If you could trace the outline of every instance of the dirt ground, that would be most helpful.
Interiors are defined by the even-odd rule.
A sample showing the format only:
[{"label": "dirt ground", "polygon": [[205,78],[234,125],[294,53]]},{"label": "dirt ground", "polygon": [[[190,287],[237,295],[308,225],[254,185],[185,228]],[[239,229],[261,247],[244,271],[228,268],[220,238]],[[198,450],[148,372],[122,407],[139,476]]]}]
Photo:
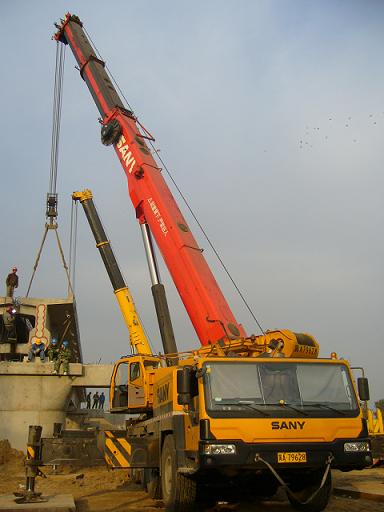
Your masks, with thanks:
[{"label": "dirt ground", "polygon": [[[147,494],[137,485],[130,482],[126,473],[122,471],[109,471],[104,467],[76,469],[66,468],[59,473],[54,473],[51,468],[42,468],[48,478],[37,478],[37,490],[45,494],[71,494],[74,498],[78,512],[141,512],[160,511],[164,510],[162,502],[149,499]],[[0,441],[0,494],[9,494],[22,489],[25,483],[24,460],[23,453],[12,450],[7,441]],[[384,502],[351,498],[347,496],[333,496],[329,506],[326,512],[384,512]],[[239,504],[228,506],[224,504],[218,505],[213,509],[219,512],[232,510],[236,512],[285,512],[292,511],[282,491],[273,501],[248,504]],[[384,486],[384,468],[365,470],[359,473],[355,472],[344,474],[334,471],[334,481],[337,485],[343,483],[350,484],[360,479],[367,481],[372,481],[375,486]]]}]

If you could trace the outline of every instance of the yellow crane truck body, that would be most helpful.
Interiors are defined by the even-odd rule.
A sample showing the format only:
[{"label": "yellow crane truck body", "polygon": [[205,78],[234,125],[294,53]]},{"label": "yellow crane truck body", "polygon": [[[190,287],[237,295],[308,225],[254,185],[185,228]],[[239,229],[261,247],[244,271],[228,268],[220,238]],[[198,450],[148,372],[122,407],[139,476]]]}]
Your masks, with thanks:
[{"label": "yellow crane truck body", "polygon": [[[198,503],[202,506],[216,500],[229,500],[239,496],[272,496],[280,485],[284,485],[293,508],[312,512],[325,509],[331,490],[330,467],[345,470],[362,469],[372,462],[366,422],[359,403],[359,396],[348,362],[332,354],[330,358],[318,358],[318,345],[312,337],[287,331],[272,331],[263,336],[234,341],[231,346],[214,346],[178,355],[178,366],[164,366],[165,358],[133,355],[120,360],[115,367],[110,389],[111,411],[123,403],[126,410],[140,414],[128,422],[126,430],[106,431],[105,458],[109,467],[130,469],[134,473],[140,470],[141,479],[153,497],[162,497],[169,510],[189,510],[192,505]],[[365,398],[365,380],[359,381],[360,394]]]}]

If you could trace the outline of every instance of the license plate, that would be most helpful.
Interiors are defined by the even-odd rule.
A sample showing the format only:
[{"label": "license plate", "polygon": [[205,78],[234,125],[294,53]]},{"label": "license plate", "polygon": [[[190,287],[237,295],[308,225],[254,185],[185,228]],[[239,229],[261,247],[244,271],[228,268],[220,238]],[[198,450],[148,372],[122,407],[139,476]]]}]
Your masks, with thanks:
[{"label": "license plate", "polygon": [[307,456],[306,452],[278,452],[277,457],[278,463],[303,463],[307,462]]}]

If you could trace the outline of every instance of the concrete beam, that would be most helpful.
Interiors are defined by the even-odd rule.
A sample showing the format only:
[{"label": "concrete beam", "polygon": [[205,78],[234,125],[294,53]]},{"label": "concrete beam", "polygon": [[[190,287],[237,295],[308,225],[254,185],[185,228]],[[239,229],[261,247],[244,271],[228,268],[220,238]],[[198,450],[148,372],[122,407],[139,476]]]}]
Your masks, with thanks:
[{"label": "concrete beam", "polygon": [[[69,374],[67,378],[71,380],[71,387],[109,388],[109,386],[114,364],[92,364],[70,363],[69,368]],[[54,367],[54,363],[48,362],[41,362],[38,357],[33,362],[29,363],[25,362],[0,362],[0,376],[21,376],[36,375],[40,376],[45,375],[55,379],[59,377],[52,374]],[[58,376],[65,378],[62,374]]]},{"label": "concrete beam", "polygon": [[[40,376],[45,375],[50,376],[53,378],[57,378],[57,376],[52,374],[54,367],[54,363],[48,362],[41,362],[39,358],[35,358],[31,363],[25,362],[10,362],[8,361],[0,362],[0,379],[4,376],[29,376],[36,375]],[[76,376],[83,376],[83,365],[80,363],[70,363],[70,374]]]},{"label": "concrete beam", "polygon": [[[10,355],[5,358],[11,360],[13,354],[22,354],[21,349],[25,350],[24,354],[28,353],[29,349],[27,342],[32,343],[36,338],[40,338],[47,344],[54,335],[58,340],[67,339],[70,341],[73,358],[75,362],[82,362],[82,355],[76,305],[71,295],[64,299],[48,297],[40,298],[18,297],[16,306],[16,316],[15,325],[20,327],[20,322],[22,318],[31,322],[34,326],[28,332],[19,328],[17,341],[19,346],[18,348],[10,347],[9,342],[13,342],[4,332],[0,341],[6,343],[0,349],[0,354]],[[0,317],[4,313],[9,305],[12,305],[12,301],[8,302],[5,297],[0,297]],[[6,347],[9,351],[7,354]]]},{"label": "concrete beam", "polygon": [[[103,388],[109,388],[112,373],[114,365],[112,364],[84,364],[78,366],[82,366],[82,375],[72,377],[72,387]],[[71,363],[70,368],[73,367]],[[71,375],[72,375],[72,370],[70,371]]]}]

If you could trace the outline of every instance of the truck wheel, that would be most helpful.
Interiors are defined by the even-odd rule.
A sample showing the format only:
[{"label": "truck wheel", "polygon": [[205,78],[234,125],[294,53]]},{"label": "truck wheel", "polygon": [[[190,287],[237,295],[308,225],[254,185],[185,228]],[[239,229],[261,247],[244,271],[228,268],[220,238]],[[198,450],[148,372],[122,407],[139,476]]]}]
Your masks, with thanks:
[{"label": "truck wheel", "polygon": [[331,495],[332,487],[332,482],[331,471],[329,471],[327,478],[323,486],[320,490],[309,503],[303,504],[316,490],[319,486],[323,477],[321,475],[310,482],[306,487],[301,489],[299,492],[295,492],[296,500],[292,495],[287,494],[288,499],[294,509],[303,512],[322,512],[327,506]]},{"label": "truck wheel", "polygon": [[163,501],[167,512],[188,512],[193,510],[195,506],[196,494],[196,483],[189,478],[177,472],[177,466],[175,442],[173,435],[168,435],[164,441],[161,458],[161,488]]},{"label": "truck wheel", "polygon": [[145,470],[148,471],[146,478],[147,482],[146,487],[148,494],[151,499],[158,500],[162,498],[161,486],[161,482],[160,477],[158,470]]}]

